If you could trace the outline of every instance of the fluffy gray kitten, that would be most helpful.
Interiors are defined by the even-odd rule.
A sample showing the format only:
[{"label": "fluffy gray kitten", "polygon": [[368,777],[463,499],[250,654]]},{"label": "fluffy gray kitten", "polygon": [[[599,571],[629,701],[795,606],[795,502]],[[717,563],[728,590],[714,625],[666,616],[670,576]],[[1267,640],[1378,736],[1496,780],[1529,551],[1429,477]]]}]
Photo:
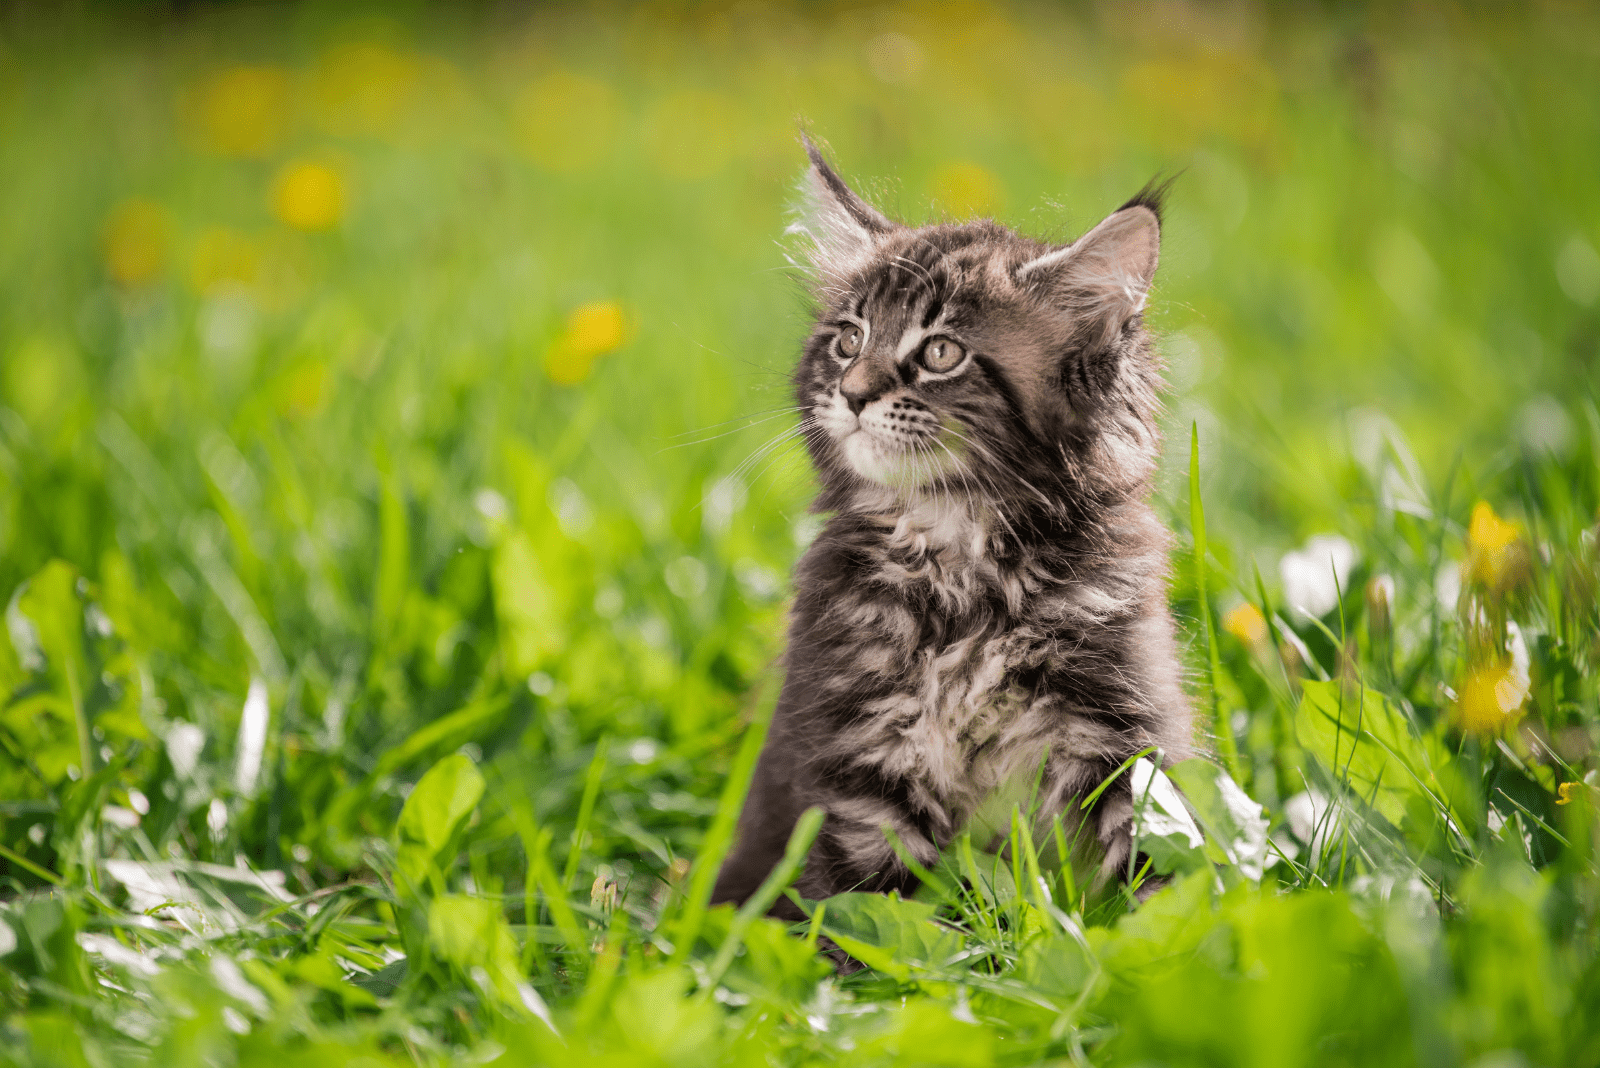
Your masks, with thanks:
[{"label": "fluffy gray kitten", "polygon": [[[1071,245],[1053,245],[1021,236],[991,221],[911,227],[894,223],[855,194],[807,140],[810,162],[802,217],[791,230],[804,238],[817,277],[817,318],[794,377],[804,432],[822,487],[813,509],[834,515],[797,565],[784,686],[731,853],[719,875],[714,901],[745,901],[773,868],[801,811],[820,804],[828,814],[796,889],[812,900],[847,890],[911,891],[917,883],[885,838],[887,824],[920,862],[930,864],[990,794],[1010,779],[1042,770],[1042,815],[1062,814],[1074,832],[1082,798],[1135,752],[1155,744],[1172,760],[1191,754],[1191,707],[1183,691],[1167,599],[1168,533],[1146,502],[1157,461],[1159,364],[1141,317],[1158,259],[1162,188],[1147,188]],[[1086,816],[1108,872],[1125,872],[1131,847],[1131,793],[1124,773]],[[799,918],[792,904],[781,900],[774,913]]]}]

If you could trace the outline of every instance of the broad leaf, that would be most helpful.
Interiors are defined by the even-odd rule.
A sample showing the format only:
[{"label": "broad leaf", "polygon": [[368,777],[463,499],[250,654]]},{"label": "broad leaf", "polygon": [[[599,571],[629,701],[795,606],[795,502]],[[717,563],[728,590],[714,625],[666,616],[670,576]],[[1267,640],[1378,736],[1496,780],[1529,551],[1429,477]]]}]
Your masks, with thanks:
[{"label": "broad leaf", "polygon": [[824,926],[827,932],[844,950],[870,966],[897,975],[910,972],[906,965],[937,968],[961,950],[960,936],[932,921],[937,906],[900,899],[897,894],[847,893],[828,898]]},{"label": "broad leaf", "polygon": [[408,796],[397,823],[397,833],[402,840],[424,845],[436,853],[446,846],[456,831],[470,815],[484,793],[485,781],[469,757],[462,754],[452,754],[439,761],[424,775]]},{"label": "broad leaf", "polygon": [[428,911],[429,944],[438,958],[458,968],[488,995],[508,1007],[522,1007],[526,1002],[521,992],[522,978],[518,965],[516,945],[497,903],[490,899],[451,894],[432,901]]},{"label": "broad leaf", "polygon": [[1303,683],[1303,696],[1294,721],[1299,744],[1314,756],[1331,775],[1348,783],[1350,791],[1398,827],[1406,816],[1408,799],[1419,799],[1429,808],[1447,807],[1460,823],[1463,805],[1450,803],[1450,797],[1462,798],[1449,753],[1436,737],[1418,737],[1406,716],[1375,690],[1364,688],[1347,690],[1337,681]]},{"label": "broad leaf", "polygon": [[414,890],[421,887],[432,872],[444,866],[444,854],[475,808],[485,789],[484,779],[471,760],[463,754],[452,754],[436,763],[414,787],[401,812],[396,829],[399,845],[397,863],[402,878]]}]

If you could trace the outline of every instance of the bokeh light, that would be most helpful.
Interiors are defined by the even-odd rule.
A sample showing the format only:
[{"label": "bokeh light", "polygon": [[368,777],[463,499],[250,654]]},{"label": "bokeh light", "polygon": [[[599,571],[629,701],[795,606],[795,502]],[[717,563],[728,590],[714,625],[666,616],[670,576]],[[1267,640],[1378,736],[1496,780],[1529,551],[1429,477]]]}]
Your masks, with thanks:
[{"label": "bokeh light", "polygon": [[118,205],[106,222],[103,239],[106,270],[113,279],[128,286],[152,281],[165,268],[171,234],[171,223],[167,211],[161,205],[145,199],[133,199]]},{"label": "bokeh light", "polygon": [[337,226],[343,218],[346,208],[346,183],[341,171],[327,163],[300,159],[285,165],[274,179],[271,191],[271,206],[277,218],[294,228],[307,231],[325,231]]},{"label": "bokeh light", "polygon": [[931,200],[942,210],[957,220],[980,216],[992,216],[1004,207],[1004,196],[999,180],[990,170],[970,161],[956,161],[942,165],[934,171],[931,180]]}]

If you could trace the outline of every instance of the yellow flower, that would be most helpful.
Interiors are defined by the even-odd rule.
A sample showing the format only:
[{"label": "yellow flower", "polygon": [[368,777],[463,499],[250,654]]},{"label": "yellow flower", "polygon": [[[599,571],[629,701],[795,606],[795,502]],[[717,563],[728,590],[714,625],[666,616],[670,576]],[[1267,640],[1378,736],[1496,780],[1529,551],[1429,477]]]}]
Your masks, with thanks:
[{"label": "yellow flower", "polygon": [[934,172],[931,184],[934,199],[955,218],[963,218],[993,214],[1003,203],[1003,190],[997,177],[991,172],[975,163],[967,161],[957,161],[943,165]]},{"label": "yellow flower", "polygon": [[1526,669],[1510,657],[1496,657],[1471,669],[1461,687],[1455,711],[1456,724],[1466,733],[1485,735],[1497,734],[1519,717],[1529,689]]},{"label": "yellow flower", "polygon": [[1561,784],[1558,789],[1558,798],[1556,802],[1557,805],[1565,805],[1570,803],[1576,799],[1578,789],[1581,784],[1574,782],[1567,782]]},{"label": "yellow flower", "polygon": [[207,149],[220,155],[240,157],[261,157],[269,155],[282,139],[287,123],[289,96],[289,78],[283,70],[267,67],[235,67],[215,73],[202,90],[198,115],[201,139]]},{"label": "yellow flower", "polygon": [[170,229],[167,214],[161,206],[150,201],[137,199],[127,201],[117,207],[108,220],[104,234],[104,253],[107,270],[113,279],[125,285],[135,285],[149,281],[159,274],[165,262]]},{"label": "yellow flower", "polygon": [[618,348],[627,340],[628,326],[622,307],[617,301],[599,301],[580,305],[569,314],[564,332],[547,351],[545,365],[550,378],[558,384],[573,385],[587,379],[597,358]]},{"label": "yellow flower", "polygon": [[1222,620],[1223,628],[1248,646],[1257,646],[1266,640],[1268,632],[1265,619],[1259,609],[1248,601],[1244,601],[1226,613]]},{"label": "yellow flower", "polygon": [[1515,526],[1497,516],[1488,502],[1480,501],[1475,505],[1469,524],[1467,542],[1468,556],[1463,568],[1463,577],[1470,583],[1476,583],[1492,591],[1504,592],[1525,576],[1528,566],[1528,555]]},{"label": "yellow flower", "polygon": [[271,199],[274,214],[287,225],[306,231],[321,231],[333,228],[343,217],[346,205],[346,191],[343,176],[328,164],[301,160],[289,163],[280,170],[273,185]]}]

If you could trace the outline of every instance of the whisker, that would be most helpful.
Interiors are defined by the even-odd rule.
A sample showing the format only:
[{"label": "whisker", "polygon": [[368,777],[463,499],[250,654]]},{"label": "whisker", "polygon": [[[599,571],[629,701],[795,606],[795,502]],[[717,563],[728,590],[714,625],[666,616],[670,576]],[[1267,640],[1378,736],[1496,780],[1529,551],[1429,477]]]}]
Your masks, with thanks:
[{"label": "whisker", "polygon": [[[727,431],[692,441],[682,442],[666,446],[657,451],[657,455],[675,449],[703,444],[736,434],[744,430],[750,429],[777,418],[797,412],[802,409],[792,408],[775,409],[766,414],[760,414],[739,426]],[[690,433],[699,433],[740,420],[727,420],[721,423],[712,424],[699,430],[686,432],[684,436]]]},{"label": "whisker", "polygon": [[669,440],[673,440],[737,422],[776,415],[803,411],[803,408],[796,406],[781,406],[744,414],[672,436]]},{"label": "whisker", "polygon": [[781,446],[784,442],[800,433],[801,428],[797,426],[786,429],[781,433],[771,438],[755,450],[730,472],[729,477],[740,477],[749,468],[764,458],[773,450]]},{"label": "whisker", "polygon": [[[791,435],[780,442],[780,447],[770,451],[765,462],[759,471],[749,477],[751,482],[761,482],[781,464],[789,464],[789,470],[794,471],[795,451],[790,447],[797,443],[808,444],[816,440],[815,435],[823,432],[821,427],[812,426],[799,428],[802,433]],[[776,480],[767,485],[769,494]]]}]

